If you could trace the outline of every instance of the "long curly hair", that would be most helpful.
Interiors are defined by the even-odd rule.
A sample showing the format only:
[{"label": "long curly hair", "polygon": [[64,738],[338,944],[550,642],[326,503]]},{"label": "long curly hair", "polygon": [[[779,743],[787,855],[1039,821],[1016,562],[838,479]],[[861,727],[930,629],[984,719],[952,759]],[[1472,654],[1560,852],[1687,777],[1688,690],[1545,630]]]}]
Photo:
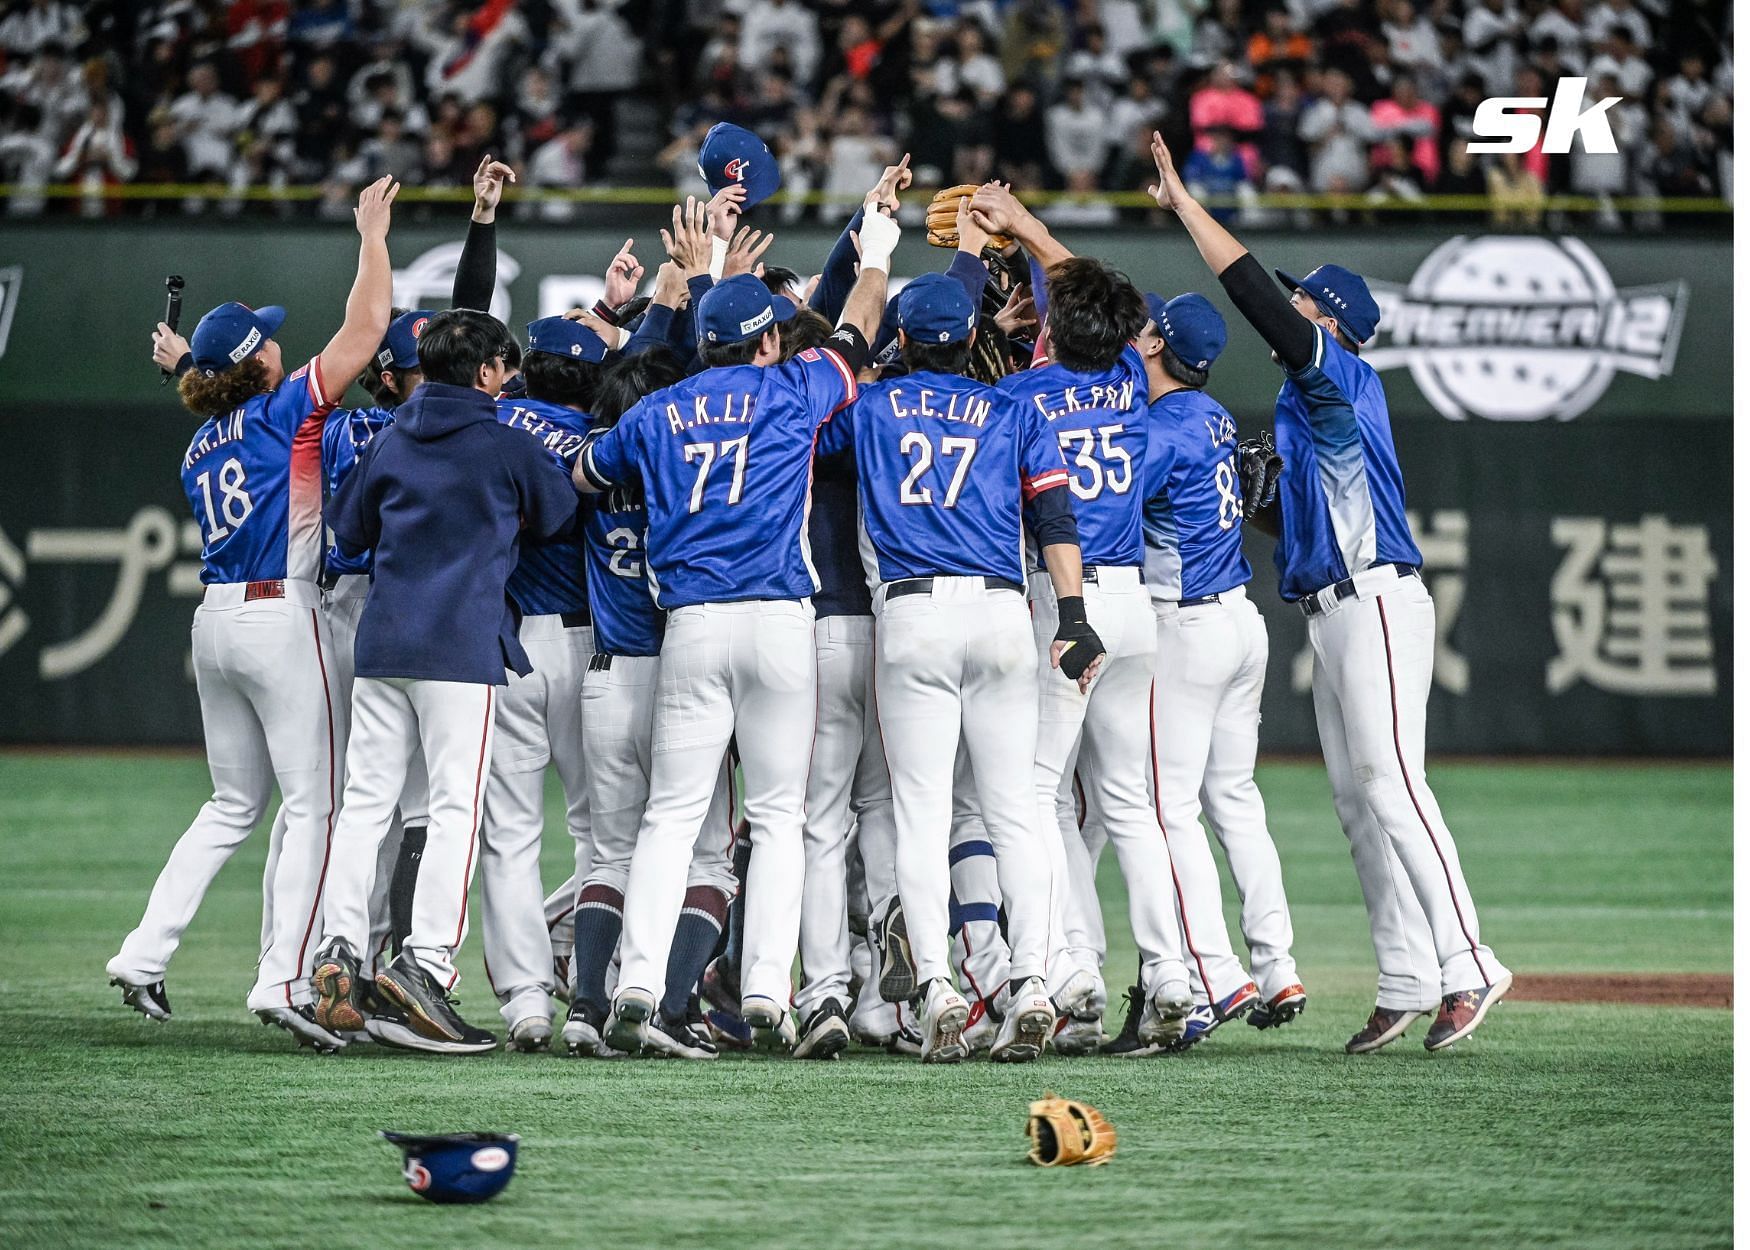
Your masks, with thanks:
[{"label": "long curly hair", "polygon": [[209,376],[198,368],[191,369],[183,375],[178,384],[179,396],[185,407],[193,414],[204,419],[213,417],[233,410],[254,396],[269,391],[267,364],[257,355]]}]

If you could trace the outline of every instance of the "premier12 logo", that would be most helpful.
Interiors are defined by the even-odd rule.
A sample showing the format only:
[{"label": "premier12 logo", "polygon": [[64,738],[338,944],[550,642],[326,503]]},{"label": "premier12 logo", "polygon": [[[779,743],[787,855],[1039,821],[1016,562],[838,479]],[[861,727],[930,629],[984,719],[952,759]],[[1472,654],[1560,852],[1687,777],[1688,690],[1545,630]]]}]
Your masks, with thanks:
[{"label": "premier12 logo", "polygon": [[[1616,153],[1617,148],[1606,111],[1623,98],[1619,96],[1606,97],[1584,108],[1586,79],[1582,77],[1561,77],[1553,97],[1491,97],[1480,103],[1474,118],[1475,133],[1484,139],[1467,142],[1468,153],[1525,153],[1534,150],[1542,136],[1541,151],[1552,154],[1568,154],[1577,135],[1582,151],[1589,154]],[[1542,109],[1548,105],[1547,120],[1534,113],[1513,110]]]}]

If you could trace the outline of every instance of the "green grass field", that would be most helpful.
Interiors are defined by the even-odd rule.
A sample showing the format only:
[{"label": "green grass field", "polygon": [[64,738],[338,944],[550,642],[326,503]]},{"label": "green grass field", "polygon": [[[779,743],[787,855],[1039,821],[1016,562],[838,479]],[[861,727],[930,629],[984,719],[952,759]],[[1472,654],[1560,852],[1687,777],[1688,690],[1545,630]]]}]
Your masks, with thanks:
[{"label": "green grass field", "polygon": [[[256,946],[263,832],[219,878],[169,974],[175,1021],[155,1026],[121,1008],[102,966],[133,922],[168,849],[207,792],[197,757],[0,755],[0,1244],[21,1245],[833,1245],[1146,1246],[1270,1244],[1727,1245],[1731,1239],[1732,1020],[1729,1011],[1504,1001],[1478,1035],[1447,1054],[1427,1055],[1414,1036],[1371,1058],[1340,1052],[1371,1006],[1372,964],[1358,890],[1318,766],[1278,763],[1260,773],[1284,863],[1311,1010],[1294,1026],[1265,1036],[1236,1023],[1187,1056],[935,1069],[856,1050],[830,1066],[732,1056],[711,1064],[578,1062],[520,1054],[448,1060],[355,1048],[331,1059],[297,1051],[243,1011]],[[1458,838],[1489,941],[1516,972],[1731,970],[1731,773],[1725,766],[1575,767],[1440,765],[1432,778]],[[433,1208],[400,1184],[398,1155],[374,1135],[382,1129],[506,1129],[523,1135],[520,1169],[509,1191],[485,1208]],[[1040,1171],[1023,1163],[1025,1105],[1045,1087],[1091,1101],[1117,1125],[1121,1151],[1110,1168]],[[497,1025],[471,936],[462,989],[469,1016]],[[1102,878],[1113,937],[1123,934],[1118,879]],[[550,881],[562,879],[571,851],[560,834],[548,844]],[[1135,956],[1114,942],[1114,1000]]]}]

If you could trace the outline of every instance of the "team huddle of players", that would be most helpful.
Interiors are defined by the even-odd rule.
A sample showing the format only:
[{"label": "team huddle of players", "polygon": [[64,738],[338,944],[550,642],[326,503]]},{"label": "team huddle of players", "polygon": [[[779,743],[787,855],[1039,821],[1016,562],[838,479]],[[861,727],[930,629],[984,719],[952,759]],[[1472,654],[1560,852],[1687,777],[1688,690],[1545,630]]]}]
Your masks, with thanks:
[{"label": "team huddle of players", "polygon": [[[971,188],[931,216],[931,242],[955,249],[951,264],[887,296],[906,162],[887,169],[812,280],[761,261],[772,238],[738,225],[744,185],[675,208],[649,296],[629,240],[596,308],[532,322],[521,345],[491,316],[496,208],[510,169],[484,158],[450,312],[391,311],[385,238],[396,188],[386,178],[359,196],[360,266],[341,331],[310,364],[287,375],[273,337],[284,311],[221,305],[185,341],[161,324],[153,350],[203,424],[183,465],[184,487],[207,541],[193,649],[215,795],[181,840],[109,972],[131,1007],[168,1019],[165,968],[208,883],[281,790],[264,889],[263,954],[249,1008],[322,1052],[362,1040],[441,1053],[482,1053],[499,1039],[462,1018],[453,995],[472,879],[480,877],[485,969],[515,1051],[554,1047],[552,996],[568,1004],[559,1040],[570,1055],[710,1058],[728,1047],[830,1059],[855,1041],[939,1062],[1185,1049],[1233,1019],[1276,1028],[1305,1009],[1279,864],[1253,777],[1267,643],[1239,542],[1247,519],[1281,532],[1284,593],[1301,602],[1319,659],[1321,735],[1381,957],[1380,1003],[1349,1049],[1382,1047],[1437,1004],[1430,1050],[1468,1036],[1512,980],[1485,945],[1420,761],[1432,628],[1376,378],[1356,355],[1378,315],[1359,277],[1326,265],[1281,299],[1250,255],[1188,197],[1158,141],[1159,194],[1288,371],[1275,427],[1287,464],[1238,432],[1207,388],[1227,327],[1206,297],[1147,295],[1100,261],[1074,256],[1002,185]],[[1106,1039],[1105,937],[1093,869],[1108,841],[1122,869],[1139,965],[1122,1031]],[[547,765],[562,780],[577,872],[549,895],[539,872]],[[1223,847],[1240,896],[1244,952],[1231,949],[1203,814]],[[1373,765],[1386,710],[1399,778]],[[356,375],[378,406],[336,407]]]}]

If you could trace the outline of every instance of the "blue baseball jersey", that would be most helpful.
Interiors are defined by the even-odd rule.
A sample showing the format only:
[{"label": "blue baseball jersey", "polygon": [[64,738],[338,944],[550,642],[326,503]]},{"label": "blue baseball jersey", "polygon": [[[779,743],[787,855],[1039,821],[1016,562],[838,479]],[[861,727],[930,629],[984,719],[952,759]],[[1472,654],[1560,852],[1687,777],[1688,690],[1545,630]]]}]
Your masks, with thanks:
[{"label": "blue baseball jersey", "polygon": [[860,552],[857,487],[854,475],[817,464],[810,520],[810,539],[820,586],[814,598],[816,617],[872,615],[871,594]]},{"label": "blue baseball jersey", "polygon": [[624,656],[652,656],[660,654],[667,615],[657,606],[648,578],[645,544],[648,520],[640,481],[621,485],[587,499],[584,521],[585,555],[596,652]]},{"label": "blue baseball jersey", "polygon": [[1235,460],[1237,434],[1234,420],[1222,405],[1200,390],[1184,389],[1166,393],[1149,406],[1148,450],[1144,480],[1145,574],[1153,598],[1163,601],[1194,599],[1230,590],[1249,581],[1252,572],[1242,553],[1243,507]]},{"label": "blue baseball jersey", "polygon": [[[321,445],[322,473],[325,499],[333,497],[357,463],[362,453],[376,435],[394,422],[393,410],[377,407],[347,410],[334,410],[324,424]],[[372,553],[368,550],[356,557],[343,553],[336,544],[331,543],[324,554],[324,566],[335,576],[371,573]]]},{"label": "blue baseball jersey", "polygon": [[1148,385],[1144,363],[1134,347],[1127,346],[1112,368],[1094,373],[1073,371],[1057,363],[1046,363],[1002,379],[998,387],[1034,408],[1050,425],[1067,465],[1084,565],[1138,567],[1143,563],[1142,515],[1143,495],[1139,483],[1148,446]]},{"label": "blue baseball jersey", "polygon": [[203,422],[189,446],[181,468],[182,485],[203,539],[201,580],[209,585],[280,579],[318,580],[324,543],[321,445],[325,418],[335,405],[320,375],[319,360],[314,360],[283,379],[274,390],[253,396],[236,409]]},{"label": "blue baseball jersey", "polygon": [[783,365],[713,367],[644,398],[584,452],[584,473],[601,488],[642,479],[648,518],[647,561],[658,604],[666,610],[699,603],[808,598],[819,589],[807,536],[814,442],[819,428],[857,395],[855,377],[838,353],[825,347],[806,349]]},{"label": "blue baseball jersey", "polygon": [[1277,449],[1286,464],[1278,484],[1282,515],[1282,535],[1275,554],[1283,598],[1296,600],[1376,565],[1397,562],[1421,567],[1422,557],[1411,538],[1405,512],[1404,490],[1381,382],[1373,368],[1341,346],[1327,330],[1319,326],[1313,360],[1286,379],[1277,397],[1274,426]]},{"label": "blue baseball jersey", "polygon": [[[506,592],[524,616],[583,612],[589,608],[581,530],[576,528],[546,542],[537,542],[525,535],[520,544],[517,563],[506,582]],[[583,445],[590,420],[586,414],[564,405],[524,398],[497,400],[498,422],[534,436],[567,473]]]},{"label": "blue baseball jersey", "polygon": [[866,386],[850,413],[823,431],[820,450],[827,455],[854,448],[863,521],[880,582],[932,575],[991,576],[1023,582],[1023,500],[1069,480],[1063,457],[1045,417],[1035,408],[998,389],[959,375],[922,372]]}]

